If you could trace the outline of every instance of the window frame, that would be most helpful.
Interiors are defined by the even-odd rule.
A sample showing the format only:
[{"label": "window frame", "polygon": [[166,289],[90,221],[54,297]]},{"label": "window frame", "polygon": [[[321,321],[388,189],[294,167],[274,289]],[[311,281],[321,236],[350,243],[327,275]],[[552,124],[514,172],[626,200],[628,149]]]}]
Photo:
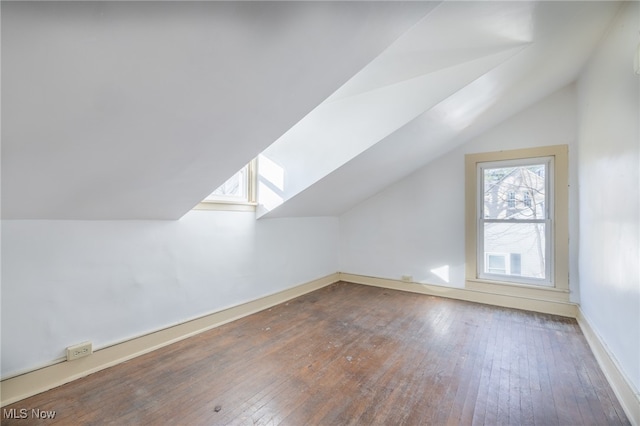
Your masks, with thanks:
[{"label": "window frame", "polygon": [[[565,301],[569,300],[569,276],[568,193],[568,145],[555,145],[551,146],[469,154],[465,155],[465,206],[466,216],[465,225],[466,243],[465,287],[470,289],[501,294]],[[547,235],[550,234],[550,252],[547,256],[550,263],[549,281],[547,285],[533,284],[520,279],[497,280],[488,274],[480,275],[478,258],[479,250],[478,232],[481,221],[479,217],[482,207],[479,200],[484,198],[479,193],[479,164],[487,164],[504,161],[525,161],[551,157],[552,161],[548,171],[551,176],[550,182],[552,195],[547,198],[553,206],[543,205],[552,216]]]},{"label": "window frame", "polygon": [[[476,277],[483,280],[552,287],[553,281],[554,261],[553,257],[554,225],[554,177],[555,159],[553,155],[543,157],[536,157],[480,162],[476,163],[477,176],[476,181],[476,208],[478,224],[476,231],[477,248],[476,252],[477,258],[476,262],[477,266]],[[529,165],[545,164],[545,198],[543,218],[527,219],[504,218],[504,219],[481,217],[484,210],[484,171],[488,169],[529,166]],[[486,253],[483,228],[486,223],[517,224],[545,224],[545,243],[544,247],[545,269],[543,279],[512,275],[485,272]],[[516,190],[510,189],[507,193],[507,210],[514,210],[517,206]]]},{"label": "window frame", "polygon": [[210,195],[193,208],[196,210],[234,211],[244,211],[255,212],[257,204],[256,190],[257,162],[255,158],[241,169],[237,171],[234,175],[246,168],[246,176],[245,189],[247,196],[246,198],[232,197],[209,198]]}]

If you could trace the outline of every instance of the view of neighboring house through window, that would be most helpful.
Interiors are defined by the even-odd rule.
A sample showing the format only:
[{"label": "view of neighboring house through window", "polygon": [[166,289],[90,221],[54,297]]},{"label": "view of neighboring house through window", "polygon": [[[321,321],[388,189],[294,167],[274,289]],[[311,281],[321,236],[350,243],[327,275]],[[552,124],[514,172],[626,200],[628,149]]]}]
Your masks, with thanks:
[{"label": "view of neighboring house through window", "polygon": [[478,245],[477,259],[478,277],[496,281],[502,280],[541,285],[552,285],[551,243],[553,239],[551,234],[553,213],[549,208],[552,204],[552,175],[553,157],[537,158],[478,163],[478,207],[479,217],[477,241]]},{"label": "view of neighboring house through window", "polygon": [[507,194],[507,203],[509,208],[515,208],[516,201],[515,192],[513,191],[509,191]]}]

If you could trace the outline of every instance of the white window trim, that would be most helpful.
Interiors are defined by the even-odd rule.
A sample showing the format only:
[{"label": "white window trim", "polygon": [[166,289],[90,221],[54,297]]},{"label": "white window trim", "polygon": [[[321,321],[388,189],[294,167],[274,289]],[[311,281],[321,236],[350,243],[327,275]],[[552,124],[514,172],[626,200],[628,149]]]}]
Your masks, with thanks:
[{"label": "white window trim", "polygon": [[203,200],[192,209],[196,210],[223,211],[236,211],[255,212],[257,204],[256,199],[256,175],[257,161],[255,159],[247,164],[247,200],[241,199],[233,199],[232,197],[213,200]]},{"label": "white window trim", "polygon": [[[465,156],[466,249],[466,288],[480,291],[534,298],[569,301],[568,214],[568,147],[564,145],[543,147],[473,154],[469,154]],[[480,205],[478,199],[477,192],[479,175],[478,164],[508,160],[512,161],[517,160],[538,159],[553,156],[553,167],[549,171],[552,176],[553,194],[550,199],[552,206],[545,206],[546,209],[552,209],[553,217],[552,224],[547,227],[551,253],[547,254],[553,267],[549,274],[550,279],[548,285],[534,285],[518,279],[507,281],[491,279],[490,274],[482,275],[478,273],[480,267],[477,254],[479,249],[478,234]]]}]

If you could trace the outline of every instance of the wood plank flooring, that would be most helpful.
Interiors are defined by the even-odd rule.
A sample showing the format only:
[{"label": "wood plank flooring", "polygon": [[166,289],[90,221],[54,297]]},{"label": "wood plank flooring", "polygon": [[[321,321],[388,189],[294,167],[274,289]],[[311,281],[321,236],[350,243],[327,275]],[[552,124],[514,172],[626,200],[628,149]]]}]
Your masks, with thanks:
[{"label": "wood plank flooring", "polygon": [[[4,407],[2,425],[50,424],[79,425],[468,425],[605,425],[630,424],[587,346],[576,320],[347,283],[338,283],[293,300],[9,406]],[[32,419],[31,409],[57,412],[53,420]],[[28,410],[28,420],[7,419],[7,409]]]}]

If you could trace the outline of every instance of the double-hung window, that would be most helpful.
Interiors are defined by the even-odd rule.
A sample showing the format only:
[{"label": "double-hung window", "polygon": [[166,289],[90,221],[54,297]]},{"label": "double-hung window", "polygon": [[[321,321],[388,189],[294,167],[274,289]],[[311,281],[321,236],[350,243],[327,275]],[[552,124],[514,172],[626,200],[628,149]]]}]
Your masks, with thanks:
[{"label": "double-hung window", "polygon": [[[553,217],[553,181],[554,157],[541,157],[476,163],[478,188],[476,192],[477,198],[478,225],[477,230],[477,277],[485,279],[539,285],[552,285]],[[519,267],[511,268],[511,259],[519,259]],[[523,194],[523,199],[518,202],[515,194]]]},{"label": "double-hung window", "polygon": [[[556,299],[568,300],[568,150],[566,145],[466,155],[466,277],[467,287],[479,290],[511,294],[525,294],[539,296],[546,291]],[[566,296],[557,295],[558,291]]]}]

